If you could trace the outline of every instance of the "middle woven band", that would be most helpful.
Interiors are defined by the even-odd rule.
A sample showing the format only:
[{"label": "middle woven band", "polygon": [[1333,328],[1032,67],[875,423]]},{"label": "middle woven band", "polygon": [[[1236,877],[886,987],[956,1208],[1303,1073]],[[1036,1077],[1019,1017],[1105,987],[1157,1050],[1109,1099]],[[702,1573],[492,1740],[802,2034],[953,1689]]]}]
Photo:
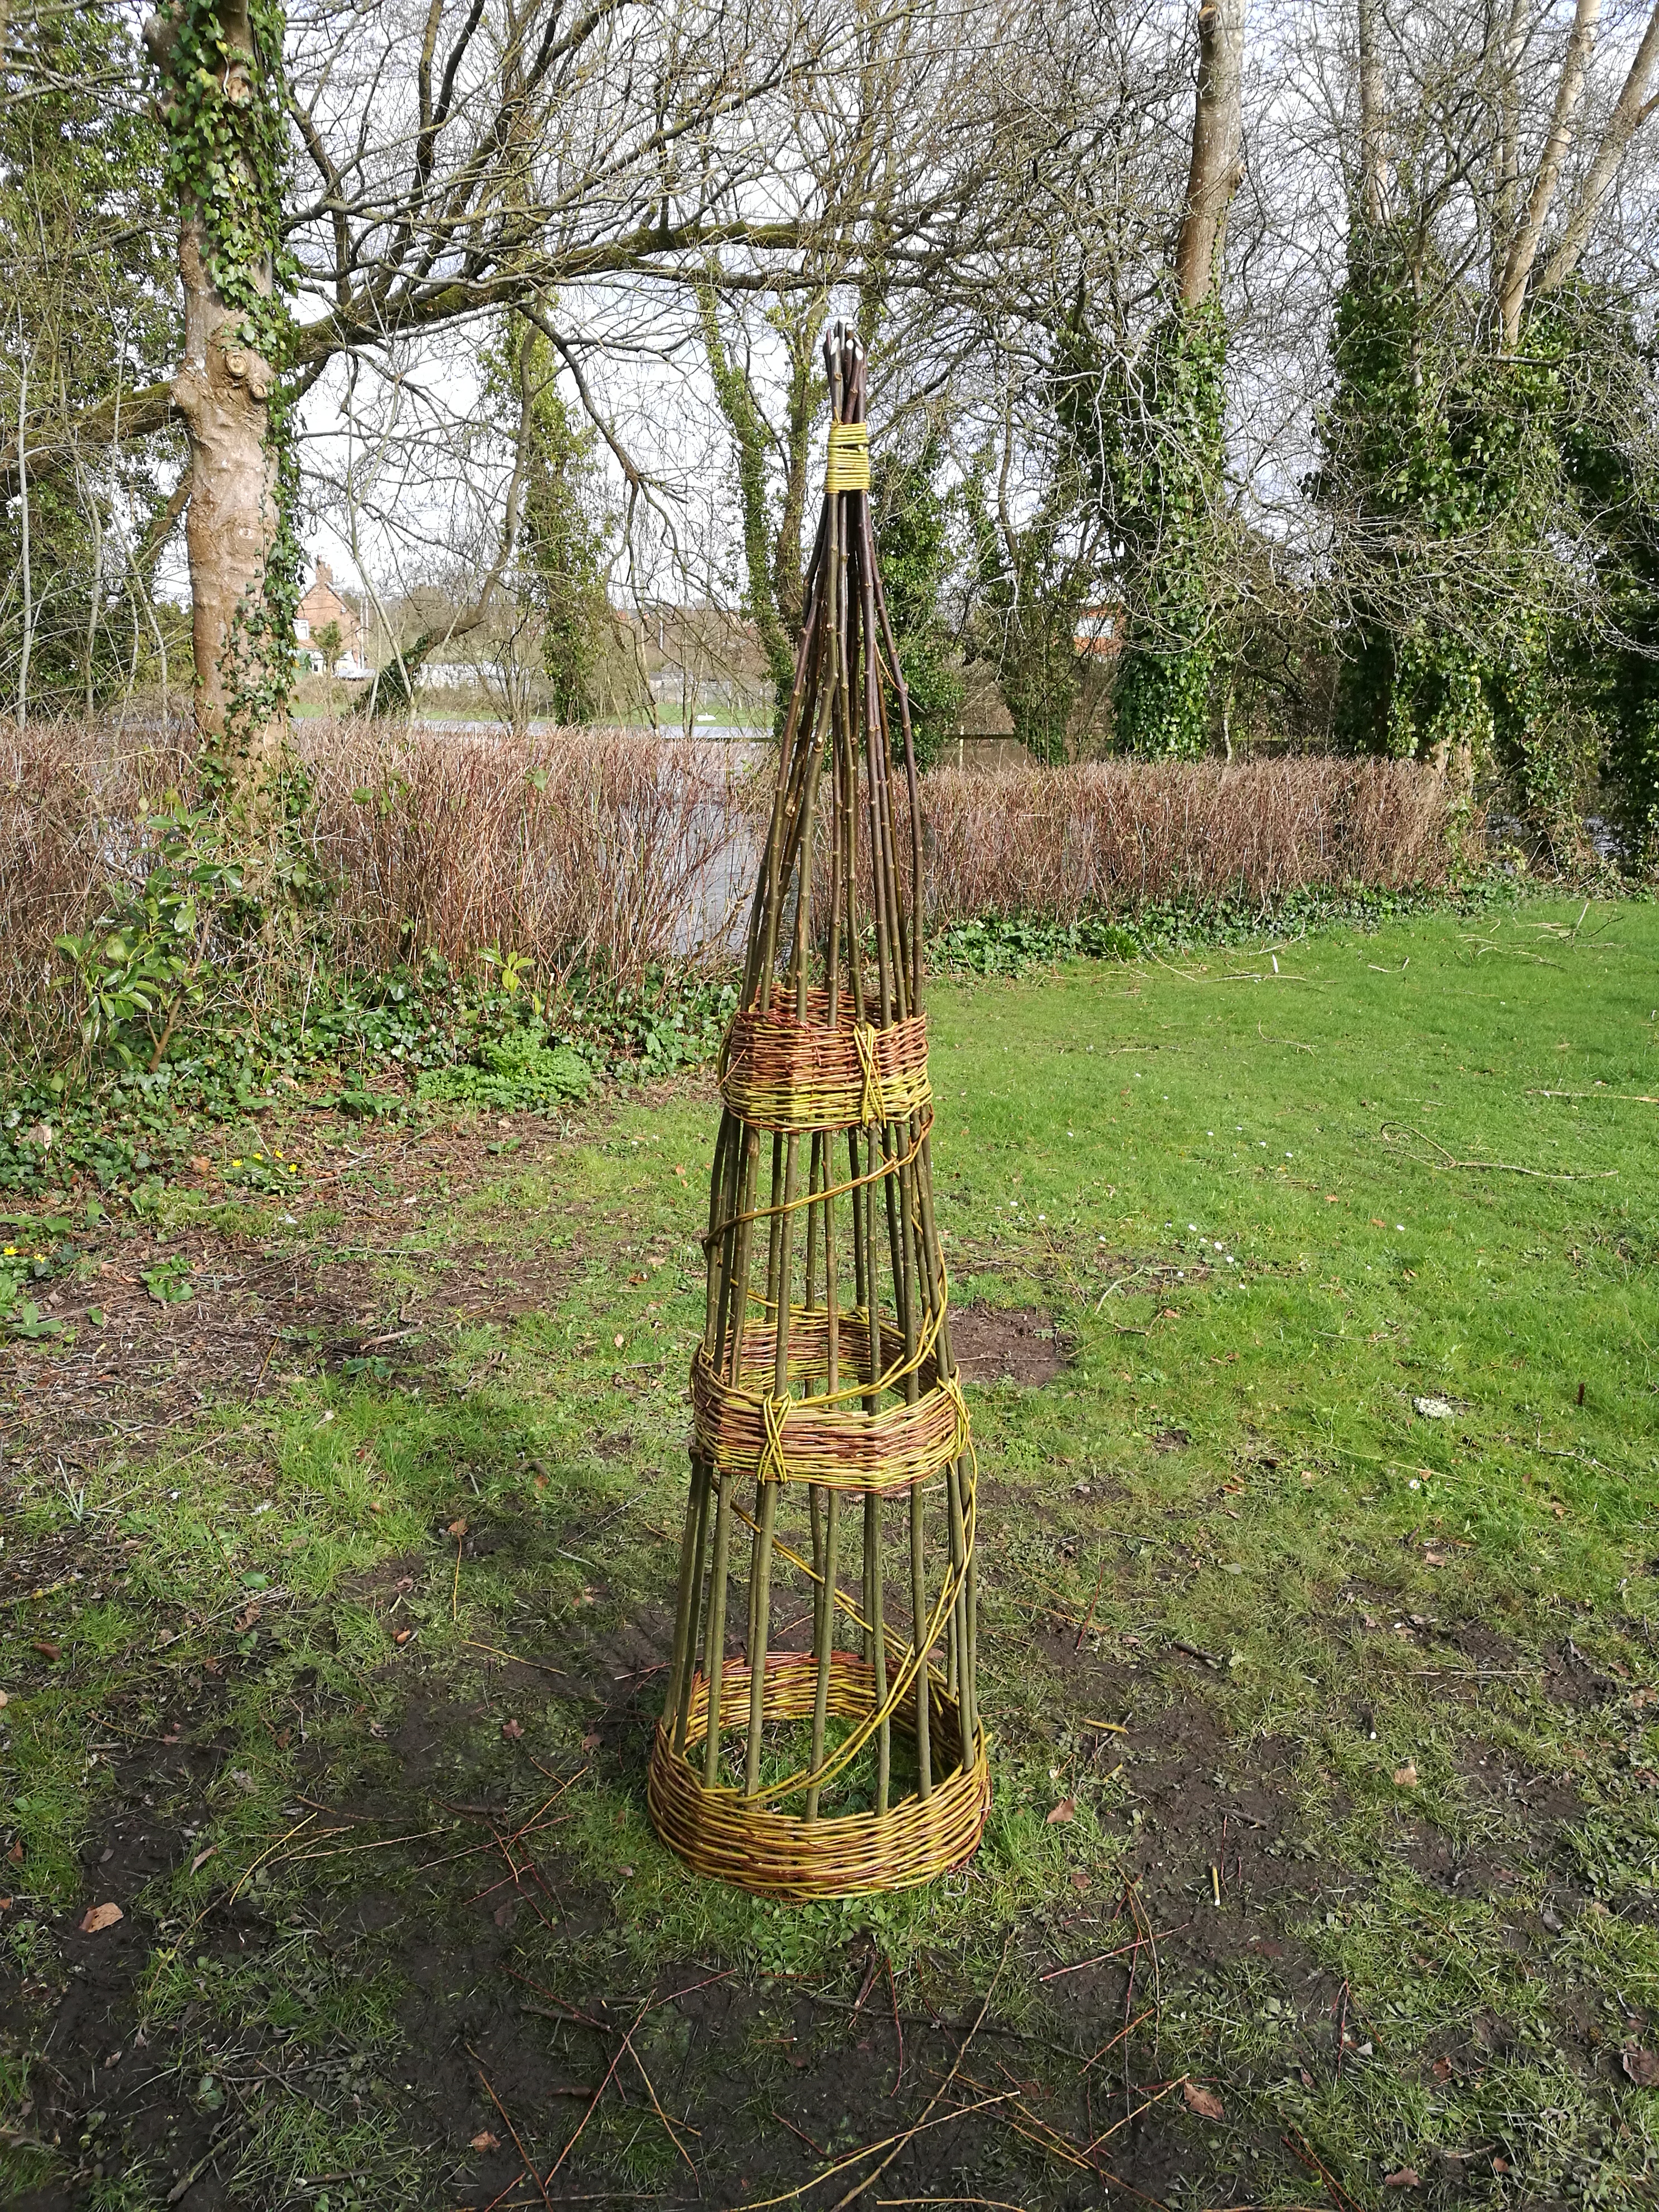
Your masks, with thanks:
[{"label": "middle woven band", "polygon": [[805,1133],[906,1120],[931,1102],[925,1015],[881,1029],[852,1020],[833,1029],[785,1013],[748,1010],[733,1018],[722,1054],[720,1084],[722,1097],[734,1115],[751,1127],[783,1133]]}]

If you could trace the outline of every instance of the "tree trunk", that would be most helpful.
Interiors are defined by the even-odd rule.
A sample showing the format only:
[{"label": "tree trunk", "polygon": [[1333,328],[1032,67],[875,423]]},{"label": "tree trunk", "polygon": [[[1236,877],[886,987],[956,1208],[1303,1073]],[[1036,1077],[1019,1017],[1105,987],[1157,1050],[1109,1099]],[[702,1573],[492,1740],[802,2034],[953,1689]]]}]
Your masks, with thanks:
[{"label": "tree trunk", "polygon": [[1386,82],[1379,42],[1380,0],[1358,0],[1358,72],[1361,118],[1361,210],[1366,225],[1375,229],[1386,219],[1389,206]]},{"label": "tree trunk", "polygon": [[1582,98],[1601,10],[1601,0],[1577,0],[1574,21],[1564,59],[1548,134],[1527,210],[1509,251],[1500,280],[1498,302],[1505,351],[1513,351],[1517,345],[1526,290],[1562,167],[1571,142],[1576,115]]},{"label": "tree trunk", "polygon": [[1519,209],[1520,179],[1519,172],[1522,91],[1520,73],[1526,45],[1528,0],[1511,0],[1498,64],[1497,108],[1498,131],[1491,243],[1491,280],[1494,298],[1501,287],[1502,273],[1514,239]]},{"label": "tree trunk", "polygon": [[1648,89],[1659,61],[1659,0],[1656,1],[1649,22],[1561,238],[1547,262],[1538,285],[1539,292],[1548,293],[1564,283],[1577,264],[1598,211],[1633,135],[1659,104],[1659,95],[1650,95]]},{"label": "tree trunk", "polygon": [[1213,288],[1224,243],[1228,210],[1242,175],[1242,91],[1244,0],[1201,0],[1198,15],[1200,54],[1190,167],[1186,201],[1175,258],[1175,273],[1181,298],[1188,307],[1201,306]]},{"label": "tree trunk", "polygon": [[[269,404],[277,371],[258,349],[251,319],[272,296],[275,181],[264,176],[258,147],[261,102],[270,100],[272,58],[257,55],[246,0],[222,0],[194,55],[180,33],[183,16],[174,0],[145,24],[145,39],[162,77],[161,114],[170,133],[188,145],[207,111],[235,149],[223,158],[240,167],[229,191],[211,173],[199,193],[191,178],[180,186],[179,259],[185,304],[185,350],[170,394],[186,430],[190,455],[186,532],[192,604],[196,724],[206,767],[218,778],[220,803],[246,832],[249,861],[273,818],[277,765],[284,742],[294,643],[288,593],[267,588],[282,523],[282,489]],[[226,234],[216,241],[204,198],[210,191],[231,206]],[[228,277],[241,289],[240,303],[224,297]],[[204,70],[202,53],[218,57],[215,68]]]},{"label": "tree trunk", "polygon": [[792,314],[786,331],[790,351],[790,374],[787,394],[787,418],[783,446],[786,471],[784,496],[775,535],[773,558],[774,591],[779,617],[793,644],[799,637],[804,615],[801,538],[806,504],[808,470],[820,398],[820,388],[814,377],[815,355],[826,310],[821,297]]},{"label": "tree trunk", "polygon": [[246,705],[248,691],[260,687],[270,645],[259,631],[265,571],[278,526],[276,469],[268,441],[271,367],[244,343],[240,317],[227,307],[208,274],[205,233],[199,219],[187,214],[180,226],[179,260],[185,304],[185,351],[172,386],[174,403],[185,426],[191,453],[191,490],[185,519],[192,604],[197,732],[208,751],[242,754],[249,776],[282,744],[283,717]]}]

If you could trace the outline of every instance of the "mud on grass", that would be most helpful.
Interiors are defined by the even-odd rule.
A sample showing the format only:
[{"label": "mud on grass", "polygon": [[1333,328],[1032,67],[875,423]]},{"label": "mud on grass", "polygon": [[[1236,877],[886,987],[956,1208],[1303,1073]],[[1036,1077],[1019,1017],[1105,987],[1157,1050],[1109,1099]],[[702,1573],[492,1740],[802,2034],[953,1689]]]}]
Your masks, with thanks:
[{"label": "mud on grass", "polygon": [[[665,1660],[684,1480],[684,1371],[702,1301],[696,1232],[714,1121],[705,1097],[673,1091],[570,1130],[457,1123],[389,1140],[315,1121],[294,1134],[311,1194],[229,1216],[217,1160],[185,1214],[76,1232],[56,1279],[75,1343],[11,1346],[0,1666],[9,1816],[3,1848],[4,2172],[23,2206],[469,2206],[586,2201],[834,2205],[959,2197],[1038,2209],[1150,2198],[1167,2206],[1640,2204],[1651,2189],[1659,2003],[1652,1420],[1640,1347],[1654,1321],[1638,1170],[1618,1129],[1573,1130],[1569,1169],[1613,1179],[1457,1195],[1375,1131],[1407,1109],[1455,1156],[1542,1163],[1563,1126],[1490,1105],[1538,1087],[1653,1089],[1613,1063],[1636,1003],[1608,938],[1546,939],[1494,981],[1449,923],[1297,948],[1312,994],[1265,1018],[1235,977],[1107,969],[937,999],[933,1046],[970,1095],[941,1204],[959,1300],[1060,1361],[969,1386],[982,1469],[983,1700],[997,1732],[994,1820],[975,1865],[921,1894],[789,1911],[690,1882],[643,1819],[643,1765]],[[1319,1057],[1318,1105],[1289,1097],[1261,1028]],[[1493,1073],[1471,1131],[1445,1047]],[[192,1298],[158,1300],[144,1275],[184,1259]],[[1422,1423],[1410,1401],[1431,1387],[1459,1403],[1455,1423]],[[1652,917],[1614,917],[1644,963]]]}]

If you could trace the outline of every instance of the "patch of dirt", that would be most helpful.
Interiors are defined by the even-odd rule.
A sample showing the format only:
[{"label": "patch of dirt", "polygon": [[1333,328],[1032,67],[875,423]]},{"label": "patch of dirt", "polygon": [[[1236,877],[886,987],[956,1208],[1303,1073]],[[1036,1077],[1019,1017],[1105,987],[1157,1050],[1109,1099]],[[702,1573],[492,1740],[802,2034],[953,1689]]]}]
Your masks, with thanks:
[{"label": "patch of dirt", "polygon": [[[289,1147],[325,1164],[295,1192],[295,1243],[282,1244],[283,1223],[275,1220],[269,1244],[203,1219],[163,1235],[141,1226],[107,1224],[58,1240],[69,1264],[40,1303],[71,1340],[0,1343],[0,1425],[6,1454],[21,1465],[89,1465],[112,1443],[130,1447],[190,1419],[208,1399],[248,1401],[284,1384],[289,1373],[310,1365],[393,1382],[432,1367],[433,1340],[453,1328],[557,1309],[580,1261],[580,1252],[520,1252],[477,1243],[422,1256],[423,1287],[402,1289],[379,1271],[418,1218],[420,1200],[447,1188],[475,1189],[503,1170],[486,1152],[489,1129],[442,1126],[422,1133],[361,1131],[330,1139],[309,1123]],[[560,1133],[520,1116],[526,1163],[544,1156]],[[303,1237],[306,1211],[321,1204],[342,1218],[313,1240]],[[210,1201],[238,1198],[210,1176],[198,1188]]]},{"label": "patch of dirt", "polygon": [[975,1383],[1010,1382],[1036,1387],[1054,1381],[1066,1363],[1064,1348],[1052,1316],[1033,1307],[995,1308],[976,1302],[952,1310],[950,1318],[951,1346],[965,1381]]}]

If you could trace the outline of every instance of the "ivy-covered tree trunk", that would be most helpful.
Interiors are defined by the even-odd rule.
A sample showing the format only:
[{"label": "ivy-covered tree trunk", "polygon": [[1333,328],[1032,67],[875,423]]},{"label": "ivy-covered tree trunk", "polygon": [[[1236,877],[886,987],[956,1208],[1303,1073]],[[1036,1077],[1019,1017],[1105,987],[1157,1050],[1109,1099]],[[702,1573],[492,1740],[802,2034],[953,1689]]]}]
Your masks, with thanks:
[{"label": "ivy-covered tree trunk", "polygon": [[145,37],[161,76],[168,174],[179,210],[179,258],[185,306],[185,349],[171,391],[191,446],[191,486],[186,525],[192,603],[197,725],[205,778],[252,848],[275,820],[293,665],[298,559],[289,520],[293,475],[277,389],[288,325],[279,257],[283,16],[269,0],[172,0],[146,24]]},{"label": "ivy-covered tree trunk", "polygon": [[1122,556],[1127,608],[1126,635],[1115,693],[1115,732],[1121,750],[1152,757],[1199,757],[1209,748],[1218,622],[1214,519],[1222,496],[1226,327],[1218,289],[1228,213],[1241,176],[1244,0],[1203,0],[1198,10],[1200,51],[1188,191],[1172,261],[1172,298],[1142,362],[1122,376],[1099,461],[1103,493]]},{"label": "ivy-covered tree trunk", "polygon": [[775,589],[775,547],[770,531],[767,493],[767,428],[744,367],[730,357],[720,330],[716,299],[712,289],[703,288],[698,298],[711,377],[718,402],[732,434],[743,520],[745,607],[756,628],[773,686],[775,722],[781,729],[794,678],[794,641],[780,615]]},{"label": "ivy-covered tree trunk", "polygon": [[[1333,389],[1319,418],[1322,463],[1312,486],[1333,525],[1334,605],[1340,609],[1336,733],[1347,745],[1434,763],[1466,801],[1477,778],[1494,775],[1559,861],[1589,858],[1581,816],[1601,769],[1604,805],[1623,813],[1638,850],[1648,847],[1656,775],[1640,701],[1608,634],[1644,635],[1643,547],[1653,384],[1628,301],[1573,274],[1614,168],[1646,112],[1659,47],[1658,4],[1587,162],[1583,138],[1599,0],[1575,0],[1571,30],[1553,55],[1554,82],[1540,146],[1524,174],[1521,152],[1529,15],[1520,5],[1492,17],[1488,68],[1498,95],[1491,170],[1459,173],[1487,212],[1491,244],[1484,276],[1469,264],[1463,232],[1436,225],[1437,180],[1407,162],[1390,177],[1374,149],[1414,126],[1407,94],[1388,116],[1390,55],[1407,35],[1380,7],[1360,10],[1363,159],[1350,218],[1346,274],[1333,317]],[[1577,175],[1565,214],[1555,204]],[[1394,60],[1395,82],[1416,81]]]},{"label": "ivy-covered tree trunk", "polygon": [[1226,331],[1219,301],[1213,295],[1195,307],[1177,301],[1152,345],[1145,369],[1146,404],[1123,408],[1118,441],[1110,460],[1115,521],[1124,556],[1129,617],[1113,696],[1116,738],[1120,750],[1145,757],[1194,759],[1205,755],[1211,742],[1211,696],[1218,658],[1213,516],[1223,482]]}]

